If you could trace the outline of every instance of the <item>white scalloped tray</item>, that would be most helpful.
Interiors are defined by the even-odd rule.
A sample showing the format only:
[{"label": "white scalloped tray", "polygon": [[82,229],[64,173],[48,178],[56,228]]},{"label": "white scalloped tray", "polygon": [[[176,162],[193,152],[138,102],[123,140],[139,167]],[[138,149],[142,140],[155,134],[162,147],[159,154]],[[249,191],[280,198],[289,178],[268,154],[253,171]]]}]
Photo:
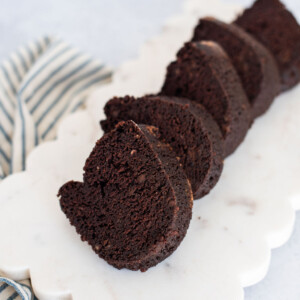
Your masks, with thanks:
[{"label": "white scalloped tray", "polygon": [[82,242],[61,211],[56,195],[59,187],[66,181],[72,179],[81,180],[83,165],[97,138],[102,135],[97,122],[103,117],[102,108],[108,98],[114,95],[132,94],[137,95],[158,91],[163,79],[166,65],[174,56],[176,51],[189,36],[199,16],[213,15],[224,20],[230,20],[238,8],[211,0],[202,8],[199,0],[188,0],[186,4],[184,13],[168,22],[160,35],[143,46],[138,59],[127,63],[117,72],[112,84],[99,90],[92,95],[85,110],[68,117],[60,127],[57,140],[40,145],[29,157],[27,171],[8,177],[0,186],[0,226],[1,230],[0,247],[0,271],[17,280],[31,276],[34,289],[40,299],[154,299],[170,299],[243,300],[243,287],[256,283],[263,278],[267,271],[270,259],[270,249],[281,245],[290,237],[295,217],[295,210],[300,208],[300,187],[299,183],[300,165],[300,117],[300,86],[278,97],[266,115],[256,120],[243,143],[235,153],[226,160],[223,174],[215,189],[207,197],[195,202],[192,221],[186,237],[176,252],[163,262],[145,273],[114,269],[96,256],[87,244]]}]

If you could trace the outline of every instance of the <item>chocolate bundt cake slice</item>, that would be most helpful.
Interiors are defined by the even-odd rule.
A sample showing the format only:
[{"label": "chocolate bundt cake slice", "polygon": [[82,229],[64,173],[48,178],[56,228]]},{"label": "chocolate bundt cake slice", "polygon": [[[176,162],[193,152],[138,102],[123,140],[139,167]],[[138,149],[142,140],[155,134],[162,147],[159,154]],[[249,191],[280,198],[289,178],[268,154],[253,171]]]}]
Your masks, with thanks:
[{"label": "chocolate bundt cake slice", "polygon": [[227,24],[211,17],[200,19],[200,20],[194,31],[193,41],[210,40],[217,42],[227,53],[241,80],[242,84],[250,102],[251,107],[252,119],[264,113],[269,107],[280,90],[280,79],[278,69],[275,61],[271,53],[260,43],[242,29],[233,24]]},{"label": "chocolate bundt cake slice", "polygon": [[278,65],[281,77],[281,90],[283,91],[289,89],[295,85],[300,81],[300,28],[295,18],[279,0],[258,0],[253,4],[254,5],[246,10],[233,22],[252,35],[267,48],[273,54]]},{"label": "chocolate bundt cake slice", "polygon": [[251,123],[250,114],[250,106],[239,77],[225,52],[217,43],[210,41],[196,42],[186,43],[182,49],[177,53],[177,60],[171,63],[167,69],[167,74],[161,92],[162,95],[184,97],[203,105],[216,121],[222,133],[224,141],[224,155],[226,156],[232,153],[243,140]]},{"label": "chocolate bundt cake slice", "polygon": [[107,119],[101,122],[101,126],[105,132],[109,132],[120,120],[132,120],[138,123],[153,125],[158,127],[164,142],[170,144],[183,167],[188,178],[189,178],[195,198],[200,198],[209,192],[219,179],[223,165],[223,144],[222,135],[216,123],[203,107],[186,99],[181,98],[157,96],[147,96],[137,99],[127,96],[122,98],[112,98],[106,105],[104,109]]},{"label": "chocolate bundt cake slice", "polygon": [[131,121],[121,123],[112,131],[101,138],[96,144],[85,164],[83,182],[69,181],[61,187],[58,193],[62,210],[80,235],[82,240],[88,242],[96,253],[114,267],[145,271],[163,260],[173,253],[185,236],[191,217],[193,200],[191,188],[184,172],[169,145],[162,143],[159,139],[159,132],[154,126],[138,125]]}]

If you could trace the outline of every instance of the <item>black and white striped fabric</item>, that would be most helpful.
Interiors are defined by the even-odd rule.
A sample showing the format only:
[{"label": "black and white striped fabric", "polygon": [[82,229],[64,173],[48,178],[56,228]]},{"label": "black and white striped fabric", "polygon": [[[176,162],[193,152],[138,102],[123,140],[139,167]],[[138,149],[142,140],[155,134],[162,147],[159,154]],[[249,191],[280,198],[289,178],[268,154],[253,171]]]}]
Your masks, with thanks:
[{"label": "black and white striped fabric", "polygon": [[[0,183],[7,175],[26,169],[26,158],[32,149],[42,142],[55,138],[57,126],[64,117],[80,108],[91,91],[100,85],[107,83],[111,80],[112,72],[99,62],[66,43],[56,38],[46,36],[21,48],[10,56],[0,67]],[[15,299],[30,300],[35,299],[30,284],[30,280],[15,282],[7,278],[0,277],[0,300],[11,300]]]},{"label": "black and white striped fabric", "polygon": [[111,71],[104,67],[101,63],[82,53],[75,48],[58,39],[50,37],[45,37],[35,42],[30,43],[12,54],[9,59],[0,66],[0,180],[9,174],[25,169],[26,157],[33,148],[40,143],[54,138],[57,126],[64,116],[80,108],[90,91],[100,85],[107,82],[111,79]]}]

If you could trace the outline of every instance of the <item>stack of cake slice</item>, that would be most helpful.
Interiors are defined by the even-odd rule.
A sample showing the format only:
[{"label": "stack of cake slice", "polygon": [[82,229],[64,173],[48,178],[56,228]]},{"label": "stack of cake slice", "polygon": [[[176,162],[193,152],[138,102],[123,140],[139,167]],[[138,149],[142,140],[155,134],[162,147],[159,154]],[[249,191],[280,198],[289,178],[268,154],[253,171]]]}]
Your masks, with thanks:
[{"label": "stack of cake slice", "polygon": [[160,92],[139,98],[128,96],[112,98],[104,108],[107,119],[100,122],[105,134],[97,143],[86,162],[83,182],[67,182],[59,191],[61,208],[84,241],[88,242],[98,255],[117,268],[145,271],[163,260],[175,251],[186,234],[191,219],[193,198],[199,199],[209,193],[220,177],[224,158],[233,153],[242,141],[255,118],[266,112],[278,94],[296,85],[300,79],[300,27],[291,13],[277,0],[258,0],[230,25],[210,17],[200,19],[190,42],[185,43],[178,52],[176,60],[168,66],[165,81]]}]

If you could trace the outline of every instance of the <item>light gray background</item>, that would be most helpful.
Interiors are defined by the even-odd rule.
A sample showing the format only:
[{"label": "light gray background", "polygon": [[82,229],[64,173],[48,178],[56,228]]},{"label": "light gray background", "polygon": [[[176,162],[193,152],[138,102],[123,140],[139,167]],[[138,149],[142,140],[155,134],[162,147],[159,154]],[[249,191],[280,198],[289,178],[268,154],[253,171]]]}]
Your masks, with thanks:
[{"label": "light gray background", "polygon": [[[146,40],[159,33],[161,27],[167,18],[181,11],[183,0],[51,0],[25,0],[1,0],[0,19],[0,34],[1,38],[0,61],[21,44],[45,34],[54,34],[59,36],[112,66],[116,67],[124,61],[137,56],[138,49]],[[256,285],[245,289],[245,300],[300,300],[300,212],[298,212],[294,232],[290,241],[281,248],[273,250],[270,269],[265,279]],[[284,0],[286,4],[296,15],[300,20],[300,0]],[[234,1],[244,5],[249,5],[252,0],[222,0],[227,2]],[[204,4],[206,0],[198,0]]]}]

